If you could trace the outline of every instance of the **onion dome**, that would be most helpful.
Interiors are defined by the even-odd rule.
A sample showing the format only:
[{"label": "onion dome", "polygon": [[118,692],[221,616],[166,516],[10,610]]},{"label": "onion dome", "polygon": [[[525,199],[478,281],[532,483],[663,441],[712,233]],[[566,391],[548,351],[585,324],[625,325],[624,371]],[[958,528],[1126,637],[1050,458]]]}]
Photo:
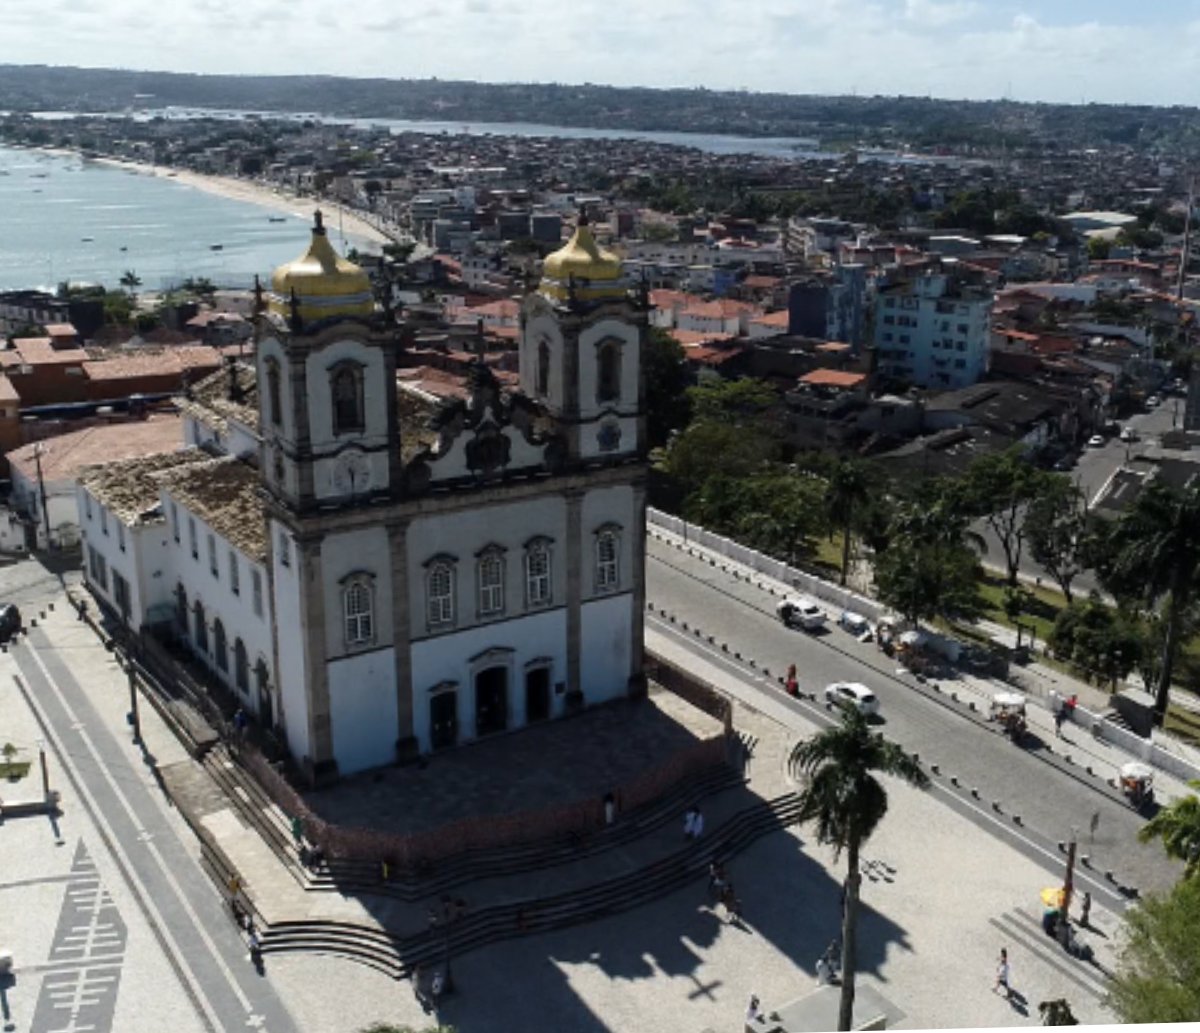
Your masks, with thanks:
[{"label": "onion dome", "polygon": [[618,256],[602,248],[593,237],[586,212],[581,212],[573,235],[566,245],[544,259],[540,293],[562,302],[573,300],[591,302],[625,298],[627,287],[621,260]]},{"label": "onion dome", "polygon": [[322,214],[318,209],[315,213],[311,242],[305,254],[275,270],[272,279],[271,311],[285,319],[294,319],[297,315],[302,322],[315,322],[337,317],[368,317],[373,313],[375,305],[369,277],[362,268],[337,254],[329,242],[322,220]]}]

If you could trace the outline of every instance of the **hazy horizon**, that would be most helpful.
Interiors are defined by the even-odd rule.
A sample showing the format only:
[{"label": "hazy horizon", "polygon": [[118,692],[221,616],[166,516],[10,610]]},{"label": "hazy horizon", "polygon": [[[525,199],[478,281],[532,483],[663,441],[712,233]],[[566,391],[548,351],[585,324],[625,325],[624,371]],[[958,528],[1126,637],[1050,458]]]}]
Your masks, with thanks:
[{"label": "hazy horizon", "polygon": [[1200,106],[1200,0],[1176,0],[1139,6],[1116,0],[872,0],[662,0],[647,6],[624,0],[580,0],[569,6],[546,0],[453,0],[396,14],[392,0],[364,0],[343,9],[318,0],[295,0],[283,9],[265,0],[55,0],[5,0],[3,21],[7,52],[20,64],[247,75],[331,75],[355,78],[426,79],[688,88],[798,94],[922,96],[951,99]]}]

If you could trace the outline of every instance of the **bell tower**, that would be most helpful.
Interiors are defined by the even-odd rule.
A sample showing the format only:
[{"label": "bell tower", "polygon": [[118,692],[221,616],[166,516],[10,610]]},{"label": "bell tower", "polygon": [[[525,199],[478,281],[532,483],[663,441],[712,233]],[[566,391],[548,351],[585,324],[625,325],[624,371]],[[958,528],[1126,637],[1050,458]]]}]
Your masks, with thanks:
[{"label": "bell tower", "polygon": [[522,312],[520,373],[522,392],[538,400],[558,423],[571,461],[592,461],[641,455],[645,446],[641,352],[646,324],[645,301],[632,291],[619,257],[601,247],[595,239],[586,213],[581,210],[573,236],[566,245],[546,258],[538,290],[526,299]]},{"label": "bell tower", "polygon": [[393,481],[395,410],[394,390],[395,360],[393,336],[377,315],[369,278],[361,268],[338,255],[329,243],[319,210],[315,215],[310,245],[304,256],[275,270],[267,300],[260,287],[257,356],[262,449],[260,466],[265,488],[295,512],[332,504],[353,503],[390,490]]}]

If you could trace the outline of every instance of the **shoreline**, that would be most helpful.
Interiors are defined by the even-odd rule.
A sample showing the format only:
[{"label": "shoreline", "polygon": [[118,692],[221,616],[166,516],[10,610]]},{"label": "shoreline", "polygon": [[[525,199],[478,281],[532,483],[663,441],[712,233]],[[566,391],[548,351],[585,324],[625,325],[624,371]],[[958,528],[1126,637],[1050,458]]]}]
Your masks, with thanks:
[{"label": "shoreline", "polygon": [[392,238],[368,222],[352,209],[331,200],[305,197],[290,191],[228,176],[212,175],[123,159],[104,157],[94,157],[86,160],[143,175],[172,180],[183,185],[230,200],[241,202],[311,220],[311,210],[319,207],[333,214],[340,214],[342,227],[347,235],[358,238],[377,248],[392,242]]}]

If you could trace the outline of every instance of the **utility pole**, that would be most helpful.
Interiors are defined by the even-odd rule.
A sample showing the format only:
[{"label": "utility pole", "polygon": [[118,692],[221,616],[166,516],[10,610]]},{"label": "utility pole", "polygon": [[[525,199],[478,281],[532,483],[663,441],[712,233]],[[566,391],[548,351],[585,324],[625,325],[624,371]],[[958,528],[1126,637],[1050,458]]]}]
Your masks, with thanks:
[{"label": "utility pole", "polygon": [[1181,301],[1183,298],[1187,267],[1190,258],[1195,182],[1194,174],[1189,181],[1188,201],[1185,221],[1184,236],[1177,279],[1176,292],[1177,300]]},{"label": "utility pole", "polygon": [[135,668],[132,658],[127,656],[126,661],[126,670],[128,681],[130,704],[130,708],[127,718],[132,730],[134,744],[141,744],[140,727],[136,682]]},{"label": "utility pole", "polygon": [[1077,847],[1077,830],[1072,827],[1071,838],[1068,844],[1065,880],[1063,888],[1063,901],[1061,913],[1064,917],[1068,914],[1074,887],[1074,875]]},{"label": "utility pole", "polygon": [[34,447],[34,454],[40,500],[40,506],[46,538],[46,546],[48,550],[51,546],[50,529],[45,487],[41,462],[43,446],[39,441]]}]

